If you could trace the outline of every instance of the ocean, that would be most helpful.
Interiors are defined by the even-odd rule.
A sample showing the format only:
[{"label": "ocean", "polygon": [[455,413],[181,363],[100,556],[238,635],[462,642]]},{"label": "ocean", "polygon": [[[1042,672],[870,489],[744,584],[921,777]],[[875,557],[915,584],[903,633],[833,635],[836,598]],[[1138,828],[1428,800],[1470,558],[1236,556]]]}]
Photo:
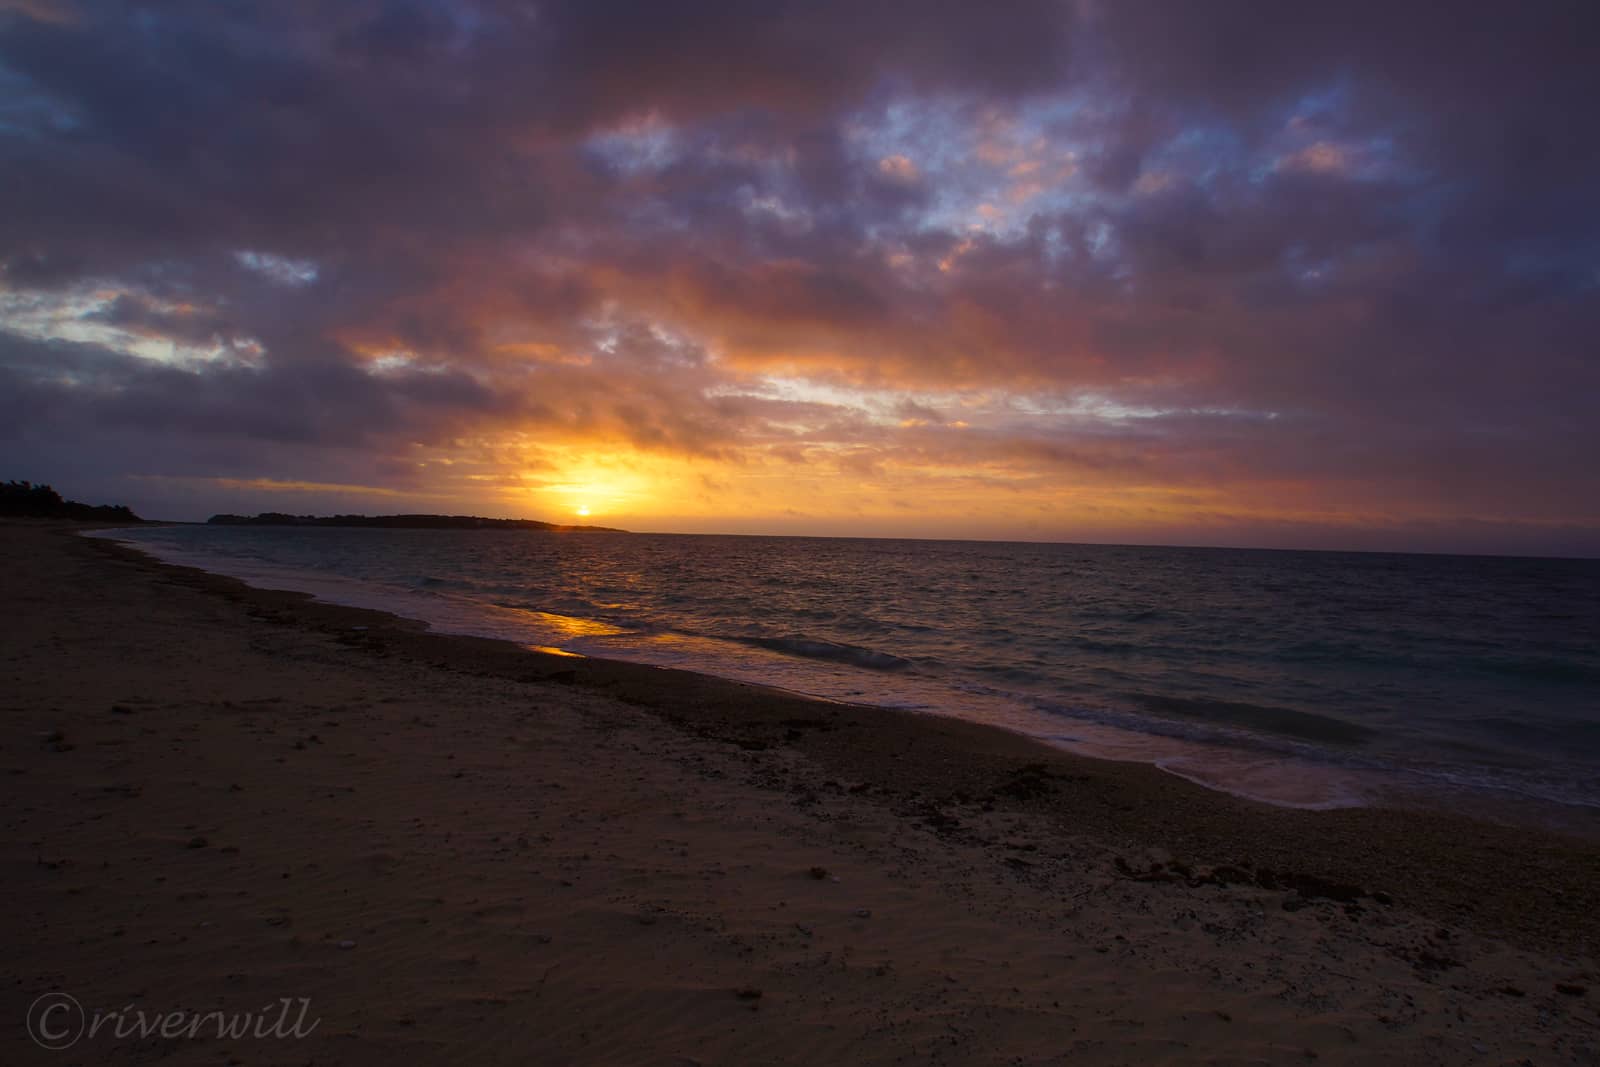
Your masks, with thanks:
[{"label": "ocean", "polygon": [[426,621],[439,631],[503,638],[541,649],[690,669],[832,699],[993,723],[1090,756],[1147,762],[1207,786],[1286,806],[1332,809],[1406,795],[1491,806],[1501,802],[1575,811],[1600,808],[1600,561],[1457,556],[945,541],[547,532],[171,526],[105,532],[172,562]]}]

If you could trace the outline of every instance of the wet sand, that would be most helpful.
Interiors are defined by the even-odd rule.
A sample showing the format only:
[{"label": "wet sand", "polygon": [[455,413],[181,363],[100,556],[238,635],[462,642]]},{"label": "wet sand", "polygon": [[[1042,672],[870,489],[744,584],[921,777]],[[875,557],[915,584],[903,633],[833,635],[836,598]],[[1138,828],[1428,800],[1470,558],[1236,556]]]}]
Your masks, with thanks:
[{"label": "wet sand", "polygon": [[[1084,760],[987,727],[907,713],[823,703],[683,672],[542,655],[501,642],[435,635],[406,620],[259,590],[36,523],[0,525],[6,882],[3,1062],[238,1062],[957,1063],[1596,1062],[1600,847],[1577,837],[1416,810],[1289,811],[1210,792],[1145,766]],[[35,998],[52,990],[72,994],[87,1012],[247,1011],[304,997],[310,1037],[115,1036],[115,1020],[63,1053],[35,1047],[23,1023]]]}]

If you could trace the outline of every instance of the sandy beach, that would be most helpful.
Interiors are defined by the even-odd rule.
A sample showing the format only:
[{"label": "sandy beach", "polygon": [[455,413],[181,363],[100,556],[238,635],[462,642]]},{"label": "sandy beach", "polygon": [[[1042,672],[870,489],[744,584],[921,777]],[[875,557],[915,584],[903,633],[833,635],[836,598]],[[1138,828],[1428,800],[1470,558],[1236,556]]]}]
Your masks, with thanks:
[{"label": "sandy beach", "polygon": [[[320,604],[168,565],[48,522],[0,525],[4,698],[4,1063],[1107,1063],[1600,1063],[1600,847],[1588,838],[1414,810],[1289,811],[1206,791],[1148,767],[1083,760],[993,729],[918,715],[819,702],[682,672],[541,655],[505,643],[435,635],[401,618]],[[218,1037],[220,1021],[287,1002],[290,1033]]]}]

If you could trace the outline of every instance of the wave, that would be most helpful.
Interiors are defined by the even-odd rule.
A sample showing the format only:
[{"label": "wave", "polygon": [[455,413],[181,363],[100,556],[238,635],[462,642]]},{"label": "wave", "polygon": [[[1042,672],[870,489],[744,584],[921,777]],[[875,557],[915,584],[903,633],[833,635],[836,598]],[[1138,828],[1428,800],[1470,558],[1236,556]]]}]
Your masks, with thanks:
[{"label": "wave", "polygon": [[799,635],[780,637],[745,637],[736,639],[742,643],[802,658],[824,660],[879,671],[896,671],[908,669],[913,665],[911,661],[895,655],[867,648]]},{"label": "wave", "polygon": [[1378,731],[1334,717],[1287,708],[1213,699],[1187,698],[1145,693],[1129,694],[1142,706],[1155,713],[1227,724],[1265,733],[1280,734],[1316,742],[1346,744],[1362,744],[1377,736]]}]

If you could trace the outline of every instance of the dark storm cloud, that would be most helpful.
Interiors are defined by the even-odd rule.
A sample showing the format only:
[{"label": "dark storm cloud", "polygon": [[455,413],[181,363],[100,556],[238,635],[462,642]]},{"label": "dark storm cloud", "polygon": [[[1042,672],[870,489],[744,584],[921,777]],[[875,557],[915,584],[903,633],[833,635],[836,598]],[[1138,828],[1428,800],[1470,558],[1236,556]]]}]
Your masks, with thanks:
[{"label": "dark storm cloud", "polygon": [[[1591,399],[1600,392],[1593,337],[1600,336],[1600,137],[1592,131],[1600,16],[1592,4],[1255,3],[856,3],[77,3],[0,12],[0,158],[7,440],[43,440],[71,422],[135,435],[153,455],[237,448],[229,474],[310,478],[316,446],[343,448],[379,485],[416,476],[396,451],[524,430],[737,461],[743,449],[833,447],[863,470],[976,456],[1019,473],[1297,493],[1351,513],[1427,499],[1430,514],[1593,522],[1594,478],[1580,457],[1600,452]],[[933,395],[985,389],[1108,403],[1113,416],[990,418],[971,434],[749,391],[764,379]]]}]

